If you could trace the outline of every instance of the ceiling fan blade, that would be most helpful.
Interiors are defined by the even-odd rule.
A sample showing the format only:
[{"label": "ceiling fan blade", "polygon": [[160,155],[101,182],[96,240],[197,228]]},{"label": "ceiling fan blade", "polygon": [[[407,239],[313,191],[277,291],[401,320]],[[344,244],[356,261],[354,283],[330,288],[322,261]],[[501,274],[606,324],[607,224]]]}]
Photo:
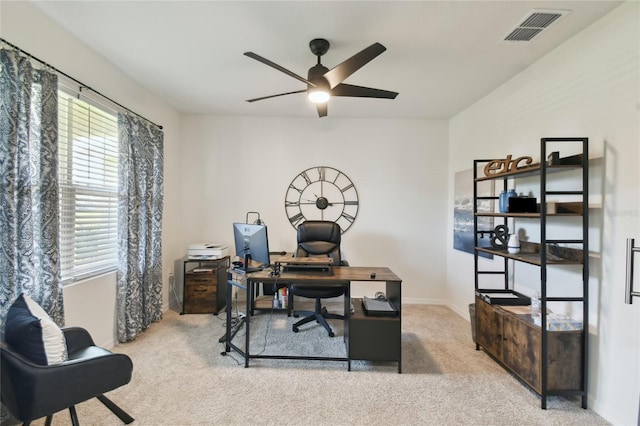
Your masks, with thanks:
[{"label": "ceiling fan blade", "polygon": [[252,99],[246,100],[246,102],[253,102],[271,98],[282,96],[286,95],[299,93],[303,93],[307,91],[306,89],[302,90],[301,90],[289,92],[278,94],[261,97]]},{"label": "ceiling fan blade", "polygon": [[353,85],[345,84],[339,84],[331,90],[331,96],[356,97],[378,98],[391,99],[395,99],[398,94],[399,93],[390,91]]},{"label": "ceiling fan blade", "polygon": [[320,104],[316,104],[316,107],[318,114],[319,117],[324,117],[328,115],[328,102],[326,103]]},{"label": "ceiling fan blade", "polygon": [[269,60],[258,55],[252,52],[245,52],[244,55],[251,58],[256,60],[271,67],[284,73],[302,82],[310,85],[315,87],[315,85],[306,79]]},{"label": "ceiling fan blade", "polygon": [[369,62],[385,51],[386,49],[381,43],[374,43],[343,62],[324,74],[332,89]]}]

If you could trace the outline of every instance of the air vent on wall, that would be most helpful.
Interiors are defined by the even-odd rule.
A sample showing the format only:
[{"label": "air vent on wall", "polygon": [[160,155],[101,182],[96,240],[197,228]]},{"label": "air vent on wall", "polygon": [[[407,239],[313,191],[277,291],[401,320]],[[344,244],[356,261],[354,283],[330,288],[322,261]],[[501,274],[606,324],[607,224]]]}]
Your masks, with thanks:
[{"label": "air vent on wall", "polygon": [[534,9],[527,14],[521,21],[521,22],[508,32],[506,36],[500,41],[515,42],[528,42],[538,35],[544,30],[550,27],[553,23],[557,22],[560,18],[569,13],[567,10],[540,10]]}]

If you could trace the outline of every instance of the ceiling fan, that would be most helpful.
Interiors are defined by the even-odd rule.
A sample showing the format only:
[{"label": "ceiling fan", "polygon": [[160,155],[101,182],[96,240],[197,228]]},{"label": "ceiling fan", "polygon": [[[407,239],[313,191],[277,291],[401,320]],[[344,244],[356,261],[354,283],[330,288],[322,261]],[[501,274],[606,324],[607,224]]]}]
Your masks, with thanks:
[{"label": "ceiling fan", "polygon": [[394,99],[399,93],[384,90],[341,83],[347,78],[387,49],[381,44],[374,43],[330,70],[321,64],[321,58],[329,49],[330,45],[327,40],[318,38],[312,40],[309,44],[311,52],[317,56],[317,64],[309,69],[306,79],[267,59],[252,52],[245,52],[244,55],[263,63],[300,81],[307,84],[307,89],[300,90],[256,98],[247,100],[248,103],[281,96],[299,93],[307,93],[310,100],[315,103],[319,117],[327,116],[328,110],[327,106],[329,98],[333,96]]}]

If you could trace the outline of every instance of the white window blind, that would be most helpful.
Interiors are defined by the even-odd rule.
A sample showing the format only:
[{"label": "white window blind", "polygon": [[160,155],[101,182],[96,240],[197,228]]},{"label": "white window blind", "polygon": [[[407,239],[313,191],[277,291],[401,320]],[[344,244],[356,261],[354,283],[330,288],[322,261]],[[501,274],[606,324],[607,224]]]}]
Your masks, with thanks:
[{"label": "white window blind", "polygon": [[62,279],[64,283],[96,275],[115,269],[117,264],[117,244],[118,162],[118,140],[117,117],[113,114],[68,94],[59,90],[59,171],[60,193],[60,248]]}]

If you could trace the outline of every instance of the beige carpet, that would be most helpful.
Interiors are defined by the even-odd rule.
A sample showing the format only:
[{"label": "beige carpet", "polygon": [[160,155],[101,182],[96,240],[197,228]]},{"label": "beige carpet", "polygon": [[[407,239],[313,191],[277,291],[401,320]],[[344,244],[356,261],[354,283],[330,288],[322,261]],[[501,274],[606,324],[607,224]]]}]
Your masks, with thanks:
[{"label": "beige carpet", "polygon": [[[250,368],[244,368],[238,355],[221,356],[223,346],[217,341],[224,331],[224,318],[210,315],[180,315],[172,311],[166,312],[164,320],[154,325],[134,342],[118,346],[114,351],[126,353],[133,359],[134,371],[131,383],[106,395],[136,418],[134,425],[477,425],[603,425],[608,423],[591,411],[582,409],[578,399],[550,398],[547,411],[540,409],[540,399],[482,352],[474,350],[469,323],[443,306],[405,305],[403,309],[403,374],[397,374],[396,364],[354,362],[352,372],[347,371],[345,362],[318,362],[271,360],[252,360]],[[316,323],[303,327],[298,334],[289,331],[293,320],[282,313],[261,312],[256,315],[252,332],[252,351],[267,353],[287,349],[299,354],[314,353],[345,355],[340,321],[332,320],[337,337],[328,339],[325,331]],[[118,419],[94,399],[77,406],[80,423],[84,425],[118,425]],[[54,415],[54,425],[70,425],[68,411]],[[235,341],[244,339],[242,330]],[[43,419],[33,423],[44,424]]]}]

